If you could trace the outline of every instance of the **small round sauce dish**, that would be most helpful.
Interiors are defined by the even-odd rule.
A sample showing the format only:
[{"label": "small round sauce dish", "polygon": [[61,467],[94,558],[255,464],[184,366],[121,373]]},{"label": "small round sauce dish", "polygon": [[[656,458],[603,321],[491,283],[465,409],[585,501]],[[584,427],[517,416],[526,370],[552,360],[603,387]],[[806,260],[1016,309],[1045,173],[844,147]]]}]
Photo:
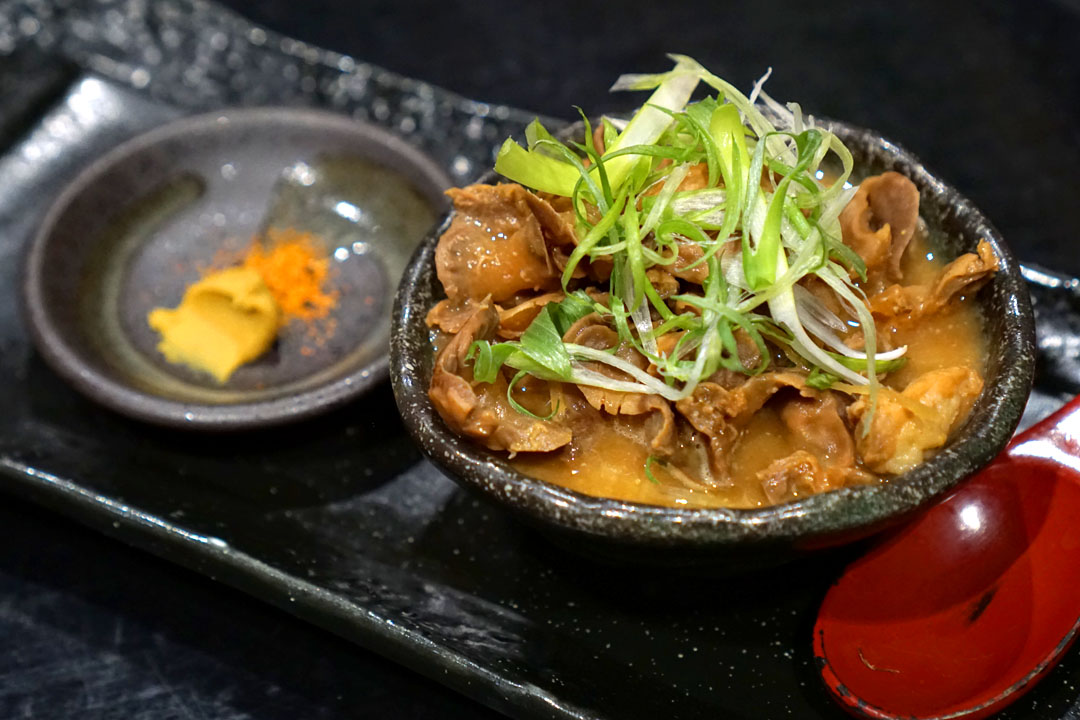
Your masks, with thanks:
[{"label": "small round sauce dish", "polygon": [[[51,367],[78,390],[115,411],[159,425],[210,430],[251,428],[296,420],[339,406],[386,377],[391,302],[409,255],[446,207],[447,176],[436,164],[399,137],[378,128],[327,112],[282,108],[227,110],[177,121],[124,143],[81,173],[53,204],[27,254],[23,291],[26,318],[38,350]],[[307,238],[318,255],[332,306],[312,322],[283,322],[270,348],[223,380],[167,359],[159,348],[163,336],[147,322],[155,308],[177,308],[189,287],[210,273],[237,264],[276,232]]]},{"label": "small round sauce dish", "polygon": [[[967,199],[928,170],[915,156],[872,131],[833,121],[828,125],[853,152],[857,178],[894,170],[911,179],[920,191],[920,214],[940,244],[938,251],[949,258],[972,251],[982,239],[990,243],[1000,262],[999,272],[976,296],[989,348],[984,389],[966,423],[934,457],[888,482],[847,487],[768,507],[747,509],[656,506],[586,495],[521,474],[505,458],[451,432],[428,399],[434,357],[424,316],[444,295],[435,271],[435,246],[450,217],[419,245],[406,271],[397,296],[391,336],[391,375],[396,398],[406,425],[426,455],[453,479],[510,509],[567,546],[584,553],[617,562],[689,566],[721,562],[730,567],[770,564],[805,552],[856,541],[904,519],[989,462],[1006,445],[1020,417],[1030,390],[1034,366],[1034,328],[1027,290],[1017,262],[994,227]],[[496,182],[494,173],[483,181]]]}]

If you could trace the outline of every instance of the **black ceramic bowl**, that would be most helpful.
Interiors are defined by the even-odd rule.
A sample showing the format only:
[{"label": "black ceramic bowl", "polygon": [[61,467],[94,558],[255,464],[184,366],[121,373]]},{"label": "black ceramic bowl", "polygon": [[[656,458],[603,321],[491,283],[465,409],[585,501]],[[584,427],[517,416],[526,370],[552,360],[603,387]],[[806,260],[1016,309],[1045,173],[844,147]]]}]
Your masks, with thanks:
[{"label": "black ceramic bowl", "polygon": [[444,295],[434,270],[434,248],[444,226],[435,229],[419,246],[406,271],[396,299],[391,344],[391,374],[394,392],[406,425],[427,456],[453,479],[520,514],[570,547],[615,559],[694,564],[708,558],[751,563],[858,540],[904,518],[989,462],[1007,443],[1020,417],[1030,391],[1034,364],[1034,328],[1027,290],[1017,262],[994,227],[968,200],[933,174],[910,153],[870,131],[833,122],[830,126],[853,152],[860,177],[893,169],[912,179],[921,191],[921,215],[945,246],[937,249],[951,257],[974,249],[980,239],[990,242],[1001,261],[1001,271],[978,294],[990,350],[985,387],[966,424],[940,453],[911,471],[884,484],[850,487],[763,509],[704,509],[659,507],[588,496],[520,474],[500,456],[453,434],[437,414],[427,396],[433,358],[424,314]]},{"label": "black ceramic bowl", "polygon": [[[251,428],[307,417],[342,404],[386,377],[390,311],[395,290],[412,250],[448,205],[442,193],[450,180],[434,162],[391,132],[328,112],[283,108],[225,110],[177,121],[126,142],[78,175],[52,206],[28,252],[23,295],[28,326],[44,359],[78,390],[116,411],[156,424],[211,430]],[[319,238],[331,260],[330,279],[339,296],[330,318],[335,324],[333,334],[296,322],[284,326],[270,352],[237,370],[225,383],[166,360],[157,350],[159,336],[146,322],[152,307],[175,307],[191,284],[224,253],[240,258],[254,235],[270,227],[303,230]]]}]

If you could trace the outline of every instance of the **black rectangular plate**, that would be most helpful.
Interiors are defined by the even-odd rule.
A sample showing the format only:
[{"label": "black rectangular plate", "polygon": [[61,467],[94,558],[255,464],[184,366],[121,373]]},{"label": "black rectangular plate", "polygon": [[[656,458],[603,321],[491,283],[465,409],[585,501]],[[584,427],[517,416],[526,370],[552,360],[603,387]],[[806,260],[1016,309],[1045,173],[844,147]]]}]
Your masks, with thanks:
[{"label": "black rectangular plate", "polygon": [[[142,49],[174,31],[183,41],[150,72],[126,61],[129,48],[104,36],[72,42],[60,25],[45,52],[26,48],[0,60],[0,83],[32,66],[38,73],[21,84],[34,117],[0,116],[0,293],[0,487],[58,510],[102,531],[225,582],[395,659],[514,717],[614,718],[645,717],[843,717],[821,690],[810,653],[810,628],[821,596],[853,549],[816,556],[786,569],[736,577],[666,576],[587,564],[560,551],[487,504],[465,493],[421,459],[400,425],[388,384],[331,416],[285,429],[212,437],[154,429],[111,414],[73,392],[45,367],[28,342],[16,299],[21,255],[48,203],[75,172],[128,137],[180,115],[228,104],[289,103],[333,108],[395,128],[431,153],[462,181],[485,168],[500,138],[522,129],[530,114],[473,102],[344,58],[270,36],[211,6],[177,3],[167,23],[134,27],[129,35]],[[1041,717],[1060,717],[1077,702],[1071,684],[1080,669],[1075,649],[1024,705],[1008,711],[1018,717],[1037,706]],[[1034,287],[1043,338],[1076,338],[1076,299],[1070,289]],[[1075,387],[1066,361],[1059,374],[1044,375],[1026,421],[1047,414]],[[235,56],[244,81],[183,72],[207,52]],[[191,28],[206,26],[207,12],[226,35],[204,52]]]}]

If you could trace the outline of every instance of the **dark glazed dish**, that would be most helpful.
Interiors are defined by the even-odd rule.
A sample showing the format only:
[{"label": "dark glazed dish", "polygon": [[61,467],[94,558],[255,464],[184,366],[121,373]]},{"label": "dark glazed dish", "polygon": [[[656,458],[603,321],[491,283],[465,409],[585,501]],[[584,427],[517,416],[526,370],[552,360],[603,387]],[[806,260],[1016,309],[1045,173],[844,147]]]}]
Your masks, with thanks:
[{"label": "dark glazed dish", "polygon": [[[385,378],[389,314],[393,290],[412,248],[446,203],[441,193],[450,181],[428,157],[389,132],[330,113],[282,108],[224,111],[180,120],[129,141],[83,171],[52,206],[29,250],[24,283],[25,311],[37,348],[53,368],[80,391],[116,411],[157,424],[219,430],[260,426],[303,418],[339,405]],[[182,366],[167,363],[156,348],[160,337],[146,324],[147,313],[155,306],[175,307],[188,285],[224,251],[242,251],[254,234],[273,227],[308,231],[325,243],[340,298],[334,317],[336,331],[316,352],[307,352],[301,333],[282,330],[274,347],[222,384]]]},{"label": "dark glazed dish", "polygon": [[[980,239],[988,241],[1000,259],[1000,272],[978,295],[990,350],[985,387],[966,424],[943,450],[917,468],[884,484],[845,488],[773,507],[758,509],[691,509],[658,507],[587,496],[521,475],[503,459],[451,433],[432,407],[427,395],[432,369],[432,352],[424,319],[427,310],[444,295],[434,272],[433,252],[445,222],[425,239],[410,262],[397,296],[391,338],[391,374],[397,402],[410,432],[433,462],[462,484],[480,491],[573,545],[587,537],[590,552],[648,560],[650,549],[658,550],[665,561],[693,562],[700,557],[790,550],[803,551],[860,539],[908,515],[990,461],[1006,444],[1022,413],[1032,382],[1034,359],[1033,322],[1026,288],[1018,264],[995,229],[969,201],[926,169],[913,155],[872,132],[840,123],[828,124],[851,149],[859,176],[894,170],[913,180],[919,189],[922,217],[948,244],[941,250],[952,256],[973,250]],[[683,550],[676,556],[662,551],[666,548]]]}]

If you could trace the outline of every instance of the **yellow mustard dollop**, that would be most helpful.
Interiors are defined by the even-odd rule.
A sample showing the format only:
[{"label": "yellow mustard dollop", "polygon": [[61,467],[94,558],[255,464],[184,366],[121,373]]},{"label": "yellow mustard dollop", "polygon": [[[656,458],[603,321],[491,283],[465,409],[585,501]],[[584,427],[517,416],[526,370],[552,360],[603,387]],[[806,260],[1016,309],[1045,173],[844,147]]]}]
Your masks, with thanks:
[{"label": "yellow mustard dollop", "polygon": [[148,324],[163,337],[157,348],[169,362],[181,364],[210,374],[223,384],[238,367],[259,357],[270,347],[276,336],[280,322],[280,311],[270,291],[257,270],[245,267],[236,267],[213,273],[188,287],[179,306],[175,309],[155,308],[148,315]]}]

